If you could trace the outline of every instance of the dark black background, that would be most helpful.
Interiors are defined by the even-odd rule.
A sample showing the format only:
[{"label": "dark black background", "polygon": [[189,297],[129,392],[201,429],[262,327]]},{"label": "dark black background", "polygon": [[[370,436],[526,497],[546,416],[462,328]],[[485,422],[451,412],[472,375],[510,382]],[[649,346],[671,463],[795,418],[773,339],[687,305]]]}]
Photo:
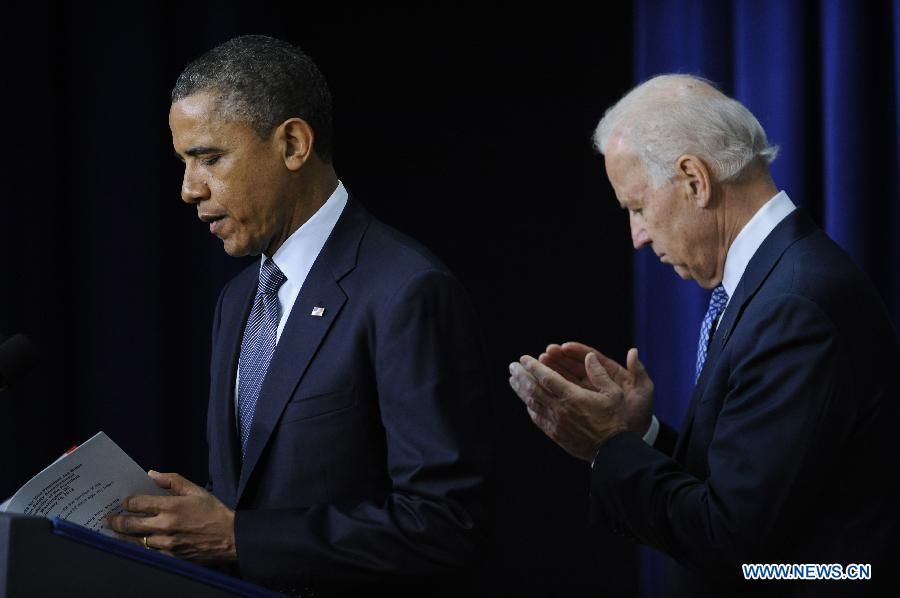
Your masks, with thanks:
[{"label": "dark black background", "polygon": [[494,427],[498,449],[496,530],[478,585],[488,595],[559,596],[633,593],[636,586],[632,547],[587,532],[587,466],[563,453],[533,426],[506,382],[506,365],[523,353],[537,354],[547,343],[579,338],[622,358],[631,338],[631,253],[626,216],[617,207],[590,133],[605,109],[631,85],[631,3],[611,3],[588,12],[525,12],[516,3],[490,10],[346,8],[297,4],[287,7],[218,2],[59,7],[38,0],[5,9],[0,70],[0,254],[3,260],[0,332],[27,332],[41,348],[42,363],[19,387],[0,395],[0,494],[7,496],[69,446],[103,429],[144,467],[178,471],[202,484],[206,474],[205,420],[211,312],[220,287],[247,262],[230,258],[178,196],[182,166],[173,157],[167,122],[169,88],[188,60],[238,33],[267,33],[299,44],[318,62],[335,97],[336,167],[343,182],[376,216],[424,243],[447,262],[470,291],[480,315],[496,380]]}]

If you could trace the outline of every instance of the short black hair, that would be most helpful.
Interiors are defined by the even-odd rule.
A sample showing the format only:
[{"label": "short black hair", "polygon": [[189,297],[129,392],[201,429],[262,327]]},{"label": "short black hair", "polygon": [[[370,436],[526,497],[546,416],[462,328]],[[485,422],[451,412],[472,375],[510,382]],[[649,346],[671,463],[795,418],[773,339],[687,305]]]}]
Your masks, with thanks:
[{"label": "short black hair", "polygon": [[330,163],[333,155],[332,100],[326,81],[313,60],[299,48],[285,41],[262,35],[247,35],[231,39],[213,48],[189,64],[179,76],[171,94],[172,103],[199,92],[208,91],[219,95],[226,113],[246,122],[261,138],[267,138],[277,126],[289,118],[298,117],[307,122],[315,134],[313,150],[324,161]]}]

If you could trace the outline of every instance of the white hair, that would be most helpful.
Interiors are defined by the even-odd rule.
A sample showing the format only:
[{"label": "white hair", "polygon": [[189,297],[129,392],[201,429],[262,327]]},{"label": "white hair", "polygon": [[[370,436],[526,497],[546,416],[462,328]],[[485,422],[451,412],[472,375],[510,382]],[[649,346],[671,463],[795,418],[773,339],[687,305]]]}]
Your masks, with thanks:
[{"label": "white hair", "polygon": [[654,77],[632,89],[605,113],[594,133],[594,145],[604,155],[610,139],[618,135],[637,153],[653,186],[658,188],[674,176],[677,158],[686,154],[694,154],[706,160],[718,181],[725,182],[739,178],[746,168],[758,158],[770,164],[778,154],[778,146],[769,146],[764,129],[750,111],[739,102],[722,94],[707,80],[690,75],[668,74]]}]

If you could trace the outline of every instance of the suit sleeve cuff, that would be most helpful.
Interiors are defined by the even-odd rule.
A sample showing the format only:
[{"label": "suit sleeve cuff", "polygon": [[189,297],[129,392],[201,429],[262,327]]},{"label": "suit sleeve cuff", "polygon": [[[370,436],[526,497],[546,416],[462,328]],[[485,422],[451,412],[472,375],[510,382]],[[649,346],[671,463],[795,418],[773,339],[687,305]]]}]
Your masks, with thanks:
[{"label": "suit sleeve cuff", "polygon": [[[648,429],[642,437],[643,441],[652,447],[656,441],[660,428],[660,424],[655,415],[652,415],[651,422]],[[597,456],[600,451],[598,447],[598,450],[591,461],[591,468],[593,469]]]}]

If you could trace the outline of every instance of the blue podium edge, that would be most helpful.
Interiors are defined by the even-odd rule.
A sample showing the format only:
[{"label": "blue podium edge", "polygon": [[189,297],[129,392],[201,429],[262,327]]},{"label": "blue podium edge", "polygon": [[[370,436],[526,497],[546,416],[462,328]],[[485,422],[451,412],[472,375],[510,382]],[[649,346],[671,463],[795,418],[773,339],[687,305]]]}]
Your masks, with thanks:
[{"label": "blue podium edge", "polygon": [[136,561],[204,583],[208,585],[250,597],[259,598],[275,598],[283,595],[231,576],[151,549],[147,549],[126,541],[104,535],[79,525],[57,518],[52,519],[53,534],[90,546],[103,551]]}]

